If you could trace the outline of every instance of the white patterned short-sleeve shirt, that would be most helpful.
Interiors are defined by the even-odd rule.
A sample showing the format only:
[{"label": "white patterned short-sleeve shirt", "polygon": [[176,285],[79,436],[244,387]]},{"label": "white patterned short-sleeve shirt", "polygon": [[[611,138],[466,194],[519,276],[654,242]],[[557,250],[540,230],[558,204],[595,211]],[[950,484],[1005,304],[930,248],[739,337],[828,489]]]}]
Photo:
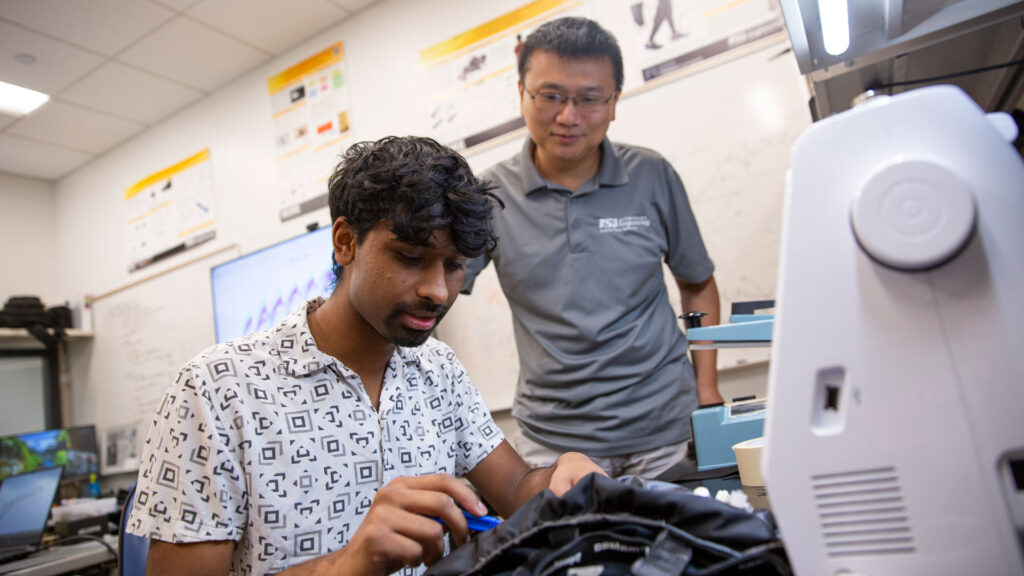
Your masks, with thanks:
[{"label": "white patterned short-sleeve shirt", "polygon": [[[230,572],[239,575],[269,575],[343,547],[359,527],[378,489],[398,476],[446,473],[463,477],[505,439],[450,347],[432,338],[417,348],[398,347],[387,366],[378,410],[374,408],[357,374],[317,348],[307,325],[307,314],[322,304],[323,299],[310,301],[274,328],[208,348],[186,365],[164,396],[146,441],[128,533],[172,542],[237,541]],[[421,574],[423,567],[403,570],[403,574]]]}]

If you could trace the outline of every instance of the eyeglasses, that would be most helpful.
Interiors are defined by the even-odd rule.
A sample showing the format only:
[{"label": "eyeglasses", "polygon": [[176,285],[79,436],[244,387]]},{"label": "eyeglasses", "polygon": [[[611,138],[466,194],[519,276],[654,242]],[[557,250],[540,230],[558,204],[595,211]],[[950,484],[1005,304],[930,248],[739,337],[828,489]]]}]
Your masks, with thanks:
[{"label": "eyeglasses", "polygon": [[535,94],[524,88],[525,92],[529,95],[538,109],[544,111],[562,110],[570,100],[578,112],[589,113],[602,111],[616,95],[607,97],[596,95],[586,95],[570,96],[557,92],[539,92]]}]

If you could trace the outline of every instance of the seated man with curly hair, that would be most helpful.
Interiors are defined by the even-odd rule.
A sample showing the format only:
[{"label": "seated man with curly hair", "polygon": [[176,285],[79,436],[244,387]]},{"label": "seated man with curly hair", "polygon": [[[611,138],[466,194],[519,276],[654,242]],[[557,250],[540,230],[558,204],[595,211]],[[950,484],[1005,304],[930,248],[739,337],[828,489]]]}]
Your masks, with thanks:
[{"label": "seated man with curly hair", "polygon": [[560,494],[598,467],[580,453],[565,454],[550,468],[530,469],[509,446],[451,349],[430,335],[457,297],[467,260],[493,248],[497,240],[492,229],[494,197],[458,154],[430,139],[391,137],[350,147],[329,182],[336,285],[330,297],[310,300],[274,328],[210,347],[189,362],[166,393],[147,438],[128,533],[151,538],[147,573],[188,575],[339,574],[352,575],[417,574],[446,552],[445,529],[458,544],[469,539],[462,509],[477,516],[487,511],[477,495],[456,477],[465,477],[500,514],[507,515],[545,487]]}]

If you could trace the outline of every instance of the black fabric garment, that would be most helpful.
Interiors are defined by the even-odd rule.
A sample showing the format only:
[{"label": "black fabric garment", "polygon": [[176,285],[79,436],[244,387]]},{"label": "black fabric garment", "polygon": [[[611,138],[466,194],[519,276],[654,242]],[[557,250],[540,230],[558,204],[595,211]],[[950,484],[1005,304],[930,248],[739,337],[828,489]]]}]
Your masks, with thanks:
[{"label": "black fabric garment", "polygon": [[790,574],[776,526],[769,511],[747,512],[709,498],[692,494],[688,489],[674,485],[631,478],[619,481],[592,473],[560,498],[547,490],[533,497],[499,527],[481,533],[427,570],[426,576],[515,575],[616,576],[620,575],[653,576],[723,574]]}]

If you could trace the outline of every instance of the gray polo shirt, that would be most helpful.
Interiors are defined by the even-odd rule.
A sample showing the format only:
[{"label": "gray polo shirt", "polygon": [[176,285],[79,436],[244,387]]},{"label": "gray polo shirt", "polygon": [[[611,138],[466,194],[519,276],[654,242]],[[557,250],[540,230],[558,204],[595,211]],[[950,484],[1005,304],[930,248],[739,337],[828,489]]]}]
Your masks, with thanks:
[{"label": "gray polo shirt", "polygon": [[550,448],[606,456],[629,454],[687,440],[690,436],[689,415],[697,405],[693,370],[686,353],[687,344],[670,304],[661,265],[664,260],[677,278],[685,282],[702,282],[715,270],[705,248],[680,178],[665,159],[649,149],[602,142],[603,159],[599,173],[574,193],[541,177],[532,160],[533,142],[528,138],[521,153],[485,171],[481,176],[493,182],[506,207],[496,213],[497,248],[489,255],[469,262],[462,292],[469,293],[477,275],[492,260],[511,308],[520,363],[519,379],[512,411],[526,436]]}]

